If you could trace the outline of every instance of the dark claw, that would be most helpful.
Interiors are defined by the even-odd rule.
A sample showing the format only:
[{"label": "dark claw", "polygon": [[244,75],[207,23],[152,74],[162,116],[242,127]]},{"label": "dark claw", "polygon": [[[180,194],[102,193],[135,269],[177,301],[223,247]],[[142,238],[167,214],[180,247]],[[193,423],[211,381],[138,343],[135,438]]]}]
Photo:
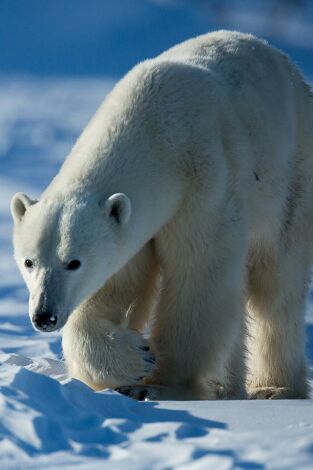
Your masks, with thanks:
[{"label": "dark claw", "polygon": [[146,377],[144,376],[140,376],[142,377],[137,377],[136,380],[137,382],[141,381]]},{"label": "dark claw", "polygon": [[146,359],[144,360],[149,363],[154,364],[156,363],[156,360],[154,356],[152,356]]},{"label": "dark claw", "polygon": [[145,400],[146,396],[147,397],[148,392],[145,388],[144,390],[141,390],[138,397],[138,400],[141,401]]},{"label": "dark claw", "polygon": [[150,349],[150,347],[148,346],[140,346],[140,349],[144,351],[149,351]]}]

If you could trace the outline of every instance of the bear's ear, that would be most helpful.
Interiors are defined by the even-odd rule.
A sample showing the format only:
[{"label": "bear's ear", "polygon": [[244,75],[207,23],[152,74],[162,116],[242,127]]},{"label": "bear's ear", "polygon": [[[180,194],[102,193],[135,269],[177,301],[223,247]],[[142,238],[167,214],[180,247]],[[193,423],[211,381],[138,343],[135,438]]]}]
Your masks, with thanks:
[{"label": "bear's ear", "polygon": [[116,193],[111,196],[105,201],[102,203],[100,203],[100,207],[104,208],[106,216],[115,220],[116,223],[120,225],[125,225],[129,221],[131,214],[131,203],[129,199],[125,194],[121,193]]},{"label": "bear's ear", "polygon": [[31,200],[26,194],[22,193],[16,193],[13,197],[10,204],[11,212],[14,222],[18,222],[21,221],[28,207],[34,204],[36,201]]}]

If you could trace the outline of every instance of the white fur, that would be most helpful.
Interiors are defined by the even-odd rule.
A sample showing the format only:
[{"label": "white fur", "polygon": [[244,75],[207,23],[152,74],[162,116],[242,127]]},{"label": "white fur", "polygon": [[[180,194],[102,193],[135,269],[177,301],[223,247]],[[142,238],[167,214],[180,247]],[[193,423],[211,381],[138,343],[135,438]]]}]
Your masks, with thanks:
[{"label": "white fur", "polygon": [[[244,397],[246,376],[245,337],[248,345],[248,387],[253,397],[306,397],[307,393],[303,332],[303,312],[313,253],[313,110],[311,93],[298,71],[283,54],[250,35],[221,31],[186,41],[155,58],[139,64],[118,83],[82,134],[60,171],[37,203],[17,196],[12,206],[15,223],[14,241],[16,258],[30,291],[30,314],[45,309],[58,316],[57,328],[63,327],[63,347],[70,374],[99,389],[105,386],[133,386],[146,376],[148,397],[157,398],[189,398]],[[153,360],[140,333],[153,307],[156,311],[150,343],[159,361],[154,371]],[[64,268],[71,259],[80,259],[82,268],[72,272]],[[34,268],[28,273],[23,265],[25,258],[34,259]],[[127,393],[138,396],[139,387],[127,388]],[[246,336],[245,304],[249,312],[248,332]]]}]

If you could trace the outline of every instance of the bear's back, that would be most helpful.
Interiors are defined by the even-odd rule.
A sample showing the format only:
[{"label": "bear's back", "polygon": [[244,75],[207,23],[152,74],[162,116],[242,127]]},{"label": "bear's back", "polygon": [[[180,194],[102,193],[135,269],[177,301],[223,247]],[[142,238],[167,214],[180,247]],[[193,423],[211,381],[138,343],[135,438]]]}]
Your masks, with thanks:
[{"label": "bear's back", "polygon": [[[253,168],[259,180],[257,192],[254,187],[249,197],[251,212],[249,217],[250,225],[256,227],[261,231],[281,217],[282,205],[264,202],[264,194],[270,195],[270,201],[279,200],[289,184],[290,163],[298,154],[301,147],[312,147],[313,143],[309,129],[313,122],[312,100],[310,96],[310,91],[296,67],[292,64],[286,55],[259,39],[251,35],[228,31],[218,31],[197,37],[175,46],[164,53],[157,59],[187,64],[206,71],[210,77],[209,84],[212,93],[219,97],[219,104],[223,102],[223,108],[215,109],[210,105],[207,111],[208,115],[215,113],[217,120],[219,112],[227,118],[234,133],[231,142],[228,146],[231,154],[236,154],[236,146],[243,135],[246,143],[241,145],[240,163],[246,168]],[[303,173],[311,174],[313,162],[308,152],[301,158],[306,161]],[[193,87],[194,100],[201,91],[201,87],[194,82]],[[224,140],[227,133],[221,128]]]},{"label": "bear's back", "polygon": [[279,69],[283,69],[283,73],[293,74],[297,73],[296,69],[284,54],[267,44],[267,42],[250,34],[245,34],[237,32],[221,30],[196,37],[186,41],[173,47],[161,54],[158,58],[170,60],[179,61],[193,65],[197,65],[205,68],[234,90],[241,86],[245,82],[254,82],[258,79],[267,79],[274,74],[279,72]]}]

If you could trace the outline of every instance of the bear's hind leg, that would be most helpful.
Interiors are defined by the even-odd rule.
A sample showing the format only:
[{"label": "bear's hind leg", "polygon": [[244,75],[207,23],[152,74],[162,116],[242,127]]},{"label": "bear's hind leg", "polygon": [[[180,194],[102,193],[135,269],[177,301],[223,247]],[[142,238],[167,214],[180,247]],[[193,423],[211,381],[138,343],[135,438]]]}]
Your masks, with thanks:
[{"label": "bear's hind leg", "polygon": [[310,248],[305,249],[305,244],[298,237],[296,245],[281,250],[278,254],[275,250],[264,250],[262,254],[252,254],[249,275],[248,309],[249,313],[249,334],[248,338],[249,362],[248,390],[251,398],[271,399],[288,398],[307,398],[308,392],[304,347],[304,314],[305,302],[310,275],[311,257]]}]

